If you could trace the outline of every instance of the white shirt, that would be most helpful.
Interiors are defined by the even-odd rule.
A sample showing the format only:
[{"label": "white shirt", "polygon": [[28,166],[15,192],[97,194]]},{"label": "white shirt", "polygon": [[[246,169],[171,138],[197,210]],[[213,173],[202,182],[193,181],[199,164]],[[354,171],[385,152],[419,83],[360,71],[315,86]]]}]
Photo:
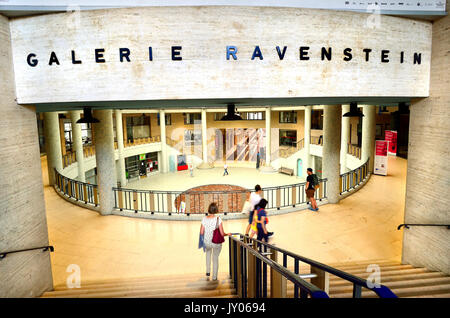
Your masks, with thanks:
[{"label": "white shirt", "polygon": [[225,163],[224,168],[224,169],[228,169],[226,168],[228,167]]},{"label": "white shirt", "polygon": [[261,197],[258,193],[254,192],[252,192],[250,196],[250,203],[252,204],[253,210],[257,204],[261,201]]},{"label": "white shirt", "polygon": [[205,230],[204,233],[204,243],[207,248],[212,248],[217,247],[222,245],[213,243],[212,242],[213,233],[216,228],[216,224],[218,228],[222,222],[221,218],[219,217],[215,217],[209,218],[205,216],[202,221],[202,225],[203,225]]},{"label": "white shirt", "polygon": [[242,213],[249,214],[252,212],[253,208],[252,204],[248,201],[245,201],[242,211]]}]

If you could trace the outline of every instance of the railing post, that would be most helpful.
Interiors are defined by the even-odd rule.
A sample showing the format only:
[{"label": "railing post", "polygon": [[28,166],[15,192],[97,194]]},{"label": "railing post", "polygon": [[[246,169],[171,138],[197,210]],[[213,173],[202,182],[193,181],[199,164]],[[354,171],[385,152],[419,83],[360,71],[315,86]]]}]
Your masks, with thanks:
[{"label": "railing post", "polygon": [[353,298],[361,298],[362,292],[362,287],[360,285],[354,284],[353,287]]},{"label": "railing post", "polygon": [[[247,294],[248,298],[256,298],[256,277],[257,273],[256,268],[256,256],[250,253],[248,253],[248,277]],[[253,242],[253,249],[256,250],[256,244],[257,243]]]},{"label": "railing post", "polygon": [[311,266],[311,274],[315,274],[318,276],[311,279],[311,283],[319,288],[329,294],[329,273],[325,271],[315,267]]},{"label": "railing post", "polygon": [[[270,268],[270,297],[273,298],[286,298],[286,278],[282,276],[282,275],[272,268]],[[270,256],[271,260],[277,263],[278,253],[277,251],[273,250],[271,250],[272,254]]]},{"label": "railing post", "polygon": [[229,269],[230,277],[233,281],[233,283],[235,283],[234,280],[234,252],[233,254],[235,242],[230,236],[229,238]]},{"label": "railing post", "polygon": [[237,269],[237,281],[236,288],[239,298],[241,298],[243,297],[242,293],[243,275],[243,270],[245,270],[242,265],[243,247],[238,244],[237,245],[237,253],[236,257]]}]

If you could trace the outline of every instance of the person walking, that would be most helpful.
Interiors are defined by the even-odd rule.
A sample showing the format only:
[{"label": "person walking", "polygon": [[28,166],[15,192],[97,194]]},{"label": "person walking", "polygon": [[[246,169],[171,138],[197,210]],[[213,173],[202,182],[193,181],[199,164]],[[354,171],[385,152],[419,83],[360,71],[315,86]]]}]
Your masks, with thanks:
[{"label": "person walking", "polygon": [[228,166],[225,162],[224,167],[224,172],[223,176],[224,176],[229,174],[227,168],[228,170]]},{"label": "person walking", "polygon": [[211,272],[211,257],[212,255],[213,271],[212,279],[213,281],[217,280],[218,272],[219,260],[219,256],[222,248],[222,244],[216,244],[212,242],[213,234],[216,229],[218,229],[223,237],[231,235],[224,232],[222,221],[220,217],[215,215],[218,213],[218,205],[214,202],[209,205],[208,211],[208,215],[203,218],[200,229],[200,235],[203,235],[203,244],[205,248],[206,256],[206,276],[209,277]]},{"label": "person walking", "polygon": [[315,199],[314,196],[316,188],[317,185],[315,183],[317,178],[315,174],[313,174],[313,172],[312,168],[308,168],[307,171],[308,176],[307,176],[305,189],[307,198],[310,200],[311,206],[307,208],[313,211],[317,211],[319,210]]},{"label": "person walking", "polygon": [[268,201],[264,199],[261,199],[257,206],[257,212],[256,210],[255,220],[257,231],[257,240],[261,241],[265,239],[265,242],[269,242],[268,241],[269,236],[273,234],[273,232],[269,233],[267,230],[266,226],[267,220],[267,214],[265,210],[266,204],[267,206]]},{"label": "person walking", "polygon": [[249,210],[250,210],[249,214],[248,225],[246,229],[245,235],[248,235],[253,221],[253,218],[255,207],[260,201],[262,197],[262,189],[261,187],[258,183],[255,187],[255,192],[252,192],[249,197],[249,206],[250,204]]}]

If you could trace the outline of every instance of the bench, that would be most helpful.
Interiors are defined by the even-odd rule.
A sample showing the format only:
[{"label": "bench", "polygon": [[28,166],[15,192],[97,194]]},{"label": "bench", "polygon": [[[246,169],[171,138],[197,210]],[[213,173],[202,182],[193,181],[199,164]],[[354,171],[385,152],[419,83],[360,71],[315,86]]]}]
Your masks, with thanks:
[{"label": "bench", "polygon": [[282,173],[292,176],[294,175],[294,170],[286,167],[279,167],[281,168],[277,171],[280,173]]}]

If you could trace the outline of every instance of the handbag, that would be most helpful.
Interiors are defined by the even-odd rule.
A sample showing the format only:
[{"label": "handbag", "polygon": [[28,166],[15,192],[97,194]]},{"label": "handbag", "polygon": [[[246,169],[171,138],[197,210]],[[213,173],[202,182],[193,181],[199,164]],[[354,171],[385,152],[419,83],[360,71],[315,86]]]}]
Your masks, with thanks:
[{"label": "handbag", "polygon": [[220,229],[218,227],[218,219],[217,217],[216,227],[213,233],[212,243],[219,244],[223,243],[225,240],[221,233],[220,234]]}]

